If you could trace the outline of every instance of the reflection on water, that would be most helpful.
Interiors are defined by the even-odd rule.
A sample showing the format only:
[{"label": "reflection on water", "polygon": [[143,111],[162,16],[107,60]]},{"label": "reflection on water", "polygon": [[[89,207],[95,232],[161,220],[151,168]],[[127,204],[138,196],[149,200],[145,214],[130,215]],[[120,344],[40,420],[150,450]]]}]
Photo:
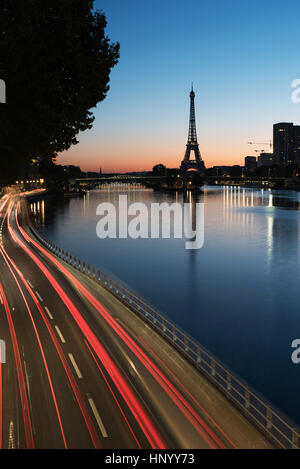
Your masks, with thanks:
[{"label": "reflection on water", "polygon": [[[41,226],[48,238],[95,266],[111,272],[128,284],[180,325],[224,362],[288,414],[300,423],[300,407],[297,402],[300,388],[300,365],[291,364],[291,340],[300,337],[299,283],[300,275],[300,251],[299,246],[300,194],[286,191],[255,190],[236,187],[207,187],[200,195],[165,194],[144,189],[115,186],[114,188],[89,192],[85,197],[66,199],[58,203],[48,198],[32,204],[32,210],[40,218]],[[192,217],[196,201],[205,203],[205,236],[204,247],[199,250],[186,250],[182,239],[111,239],[101,240],[96,237],[96,225],[99,219],[96,215],[96,207],[101,201],[117,202],[119,193],[127,193],[129,202],[145,202],[149,207],[152,202],[189,202]]]},{"label": "reflection on water", "polygon": [[44,227],[45,223],[45,201],[43,200],[39,201],[38,199],[38,201],[31,203],[30,206],[32,212],[37,218],[38,222],[41,227]]}]

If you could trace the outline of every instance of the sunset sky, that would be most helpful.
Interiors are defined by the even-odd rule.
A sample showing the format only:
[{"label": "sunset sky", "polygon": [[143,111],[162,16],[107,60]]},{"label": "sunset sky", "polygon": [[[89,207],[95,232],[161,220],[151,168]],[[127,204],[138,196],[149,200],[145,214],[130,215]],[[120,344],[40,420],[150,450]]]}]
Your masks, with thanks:
[{"label": "sunset sky", "polygon": [[[179,167],[184,154],[188,130],[190,85],[194,82],[197,128],[200,151],[207,167],[218,165],[243,164],[244,156],[255,154],[253,146],[248,146],[247,141],[268,142],[272,137],[272,123],[286,121],[300,124],[300,104],[294,104],[291,99],[291,82],[300,77],[300,36],[299,27],[300,7],[299,0],[254,0],[246,2],[239,0],[217,0],[210,2],[199,0],[96,0],[95,6],[103,10],[108,20],[107,33],[111,40],[121,42],[120,61],[111,74],[110,90],[105,101],[99,104],[95,112],[95,122],[92,130],[79,135],[80,143],[58,157],[58,163],[79,165],[84,170],[113,172],[150,170],[155,163],[162,163],[169,167]],[[268,146],[258,145],[254,148],[268,150]]]}]

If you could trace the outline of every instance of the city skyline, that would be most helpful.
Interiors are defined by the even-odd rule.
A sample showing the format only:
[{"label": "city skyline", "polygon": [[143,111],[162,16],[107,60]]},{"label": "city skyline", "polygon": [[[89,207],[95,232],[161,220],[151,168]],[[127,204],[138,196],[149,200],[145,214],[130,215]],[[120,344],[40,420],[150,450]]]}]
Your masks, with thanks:
[{"label": "city skyline", "polygon": [[[187,136],[188,124],[190,83],[194,82],[199,147],[207,166],[242,164],[245,156],[254,153],[248,141],[268,141],[272,139],[273,123],[278,122],[289,122],[300,123],[299,115],[300,107],[292,102],[292,82],[299,77],[295,59],[297,52],[297,12],[300,8],[294,1],[287,2],[287,7],[283,12],[279,4],[268,1],[256,2],[246,7],[233,0],[225,6],[219,0],[213,7],[191,0],[187,3],[166,1],[162,6],[155,0],[149,5],[141,5],[135,0],[126,5],[120,0],[111,1],[95,1],[96,8],[102,8],[108,19],[107,33],[112,40],[121,42],[121,58],[111,75],[110,90],[105,101],[96,108],[94,128],[78,136],[80,143],[58,156],[57,163],[79,165],[83,170],[113,172],[150,170],[155,163],[162,163],[169,167],[178,167],[183,157]],[[282,35],[277,35],[278,27],[283,31]]]}]

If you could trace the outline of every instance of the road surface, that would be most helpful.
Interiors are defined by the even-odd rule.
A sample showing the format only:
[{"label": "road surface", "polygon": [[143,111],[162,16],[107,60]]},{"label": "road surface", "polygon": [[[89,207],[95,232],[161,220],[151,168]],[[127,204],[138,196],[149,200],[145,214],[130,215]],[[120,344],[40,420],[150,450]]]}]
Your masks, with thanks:
[{"label": "road surface", "polygon": [[0,365],[0,448],[190,448],[271,448],[270,443],[202,376],[162,338],[107,291],[47,251],[36,239],[29,228],[27,204],[23,196],[11,194],[0,200],[0,339],[6,343],[6,362]]}]

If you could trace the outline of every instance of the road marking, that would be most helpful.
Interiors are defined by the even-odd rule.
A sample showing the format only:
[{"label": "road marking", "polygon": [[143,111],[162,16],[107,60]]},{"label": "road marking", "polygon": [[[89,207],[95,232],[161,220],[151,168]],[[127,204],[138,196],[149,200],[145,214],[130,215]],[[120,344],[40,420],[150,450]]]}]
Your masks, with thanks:
[{"label": "road marking", "polygon": [[68,355],[73,366],[78,377],[78,378],[82,378],[82,375],[76,362],[72,354],[70,352]]},{"label": "road marking", "polygon": [[36,295],[41,302],[43,302],[43,300],[38,292],[39,291],[35,291]]},{"label": "road marking", "polygon": [[53,320],[53,317],[49,310],[47,306],[44,307],[44,308],[46,311],[50,319]]},{"label": "road marking", "polygon": [[28,285],[33,289],[34,287],[28,279],[27,281]]},{"label": "road marking", "polygon": [[57,334],[58,334],[60,339],[62,343],[65,343],[66,342],[58,326],[55,325],[55,330],[56,328]]},{"label": "road marking", "polygon": [[[29,375],[28,373],[26,361],[24,359],[24,365],[25,377],[27,390],[28,392],[29,404],[32,414],[32,408],[31,395],[30,384]],[[23,351],[23,357],[24,355],[24,349]]]},{"label": "road marking", "polygon": [[88,398],[88,401],[90,405],[100,430],[103,437],[103,438],[107,438],[108,436],[108,435],[102,420],[99,414],[94,402],[92,398]]},{"label": "road marking", "polygon": [[14,428],[14,422],[12,421],[10,421],[9,428],[9,436],[8,449],[15,449],[15,445]]}]

